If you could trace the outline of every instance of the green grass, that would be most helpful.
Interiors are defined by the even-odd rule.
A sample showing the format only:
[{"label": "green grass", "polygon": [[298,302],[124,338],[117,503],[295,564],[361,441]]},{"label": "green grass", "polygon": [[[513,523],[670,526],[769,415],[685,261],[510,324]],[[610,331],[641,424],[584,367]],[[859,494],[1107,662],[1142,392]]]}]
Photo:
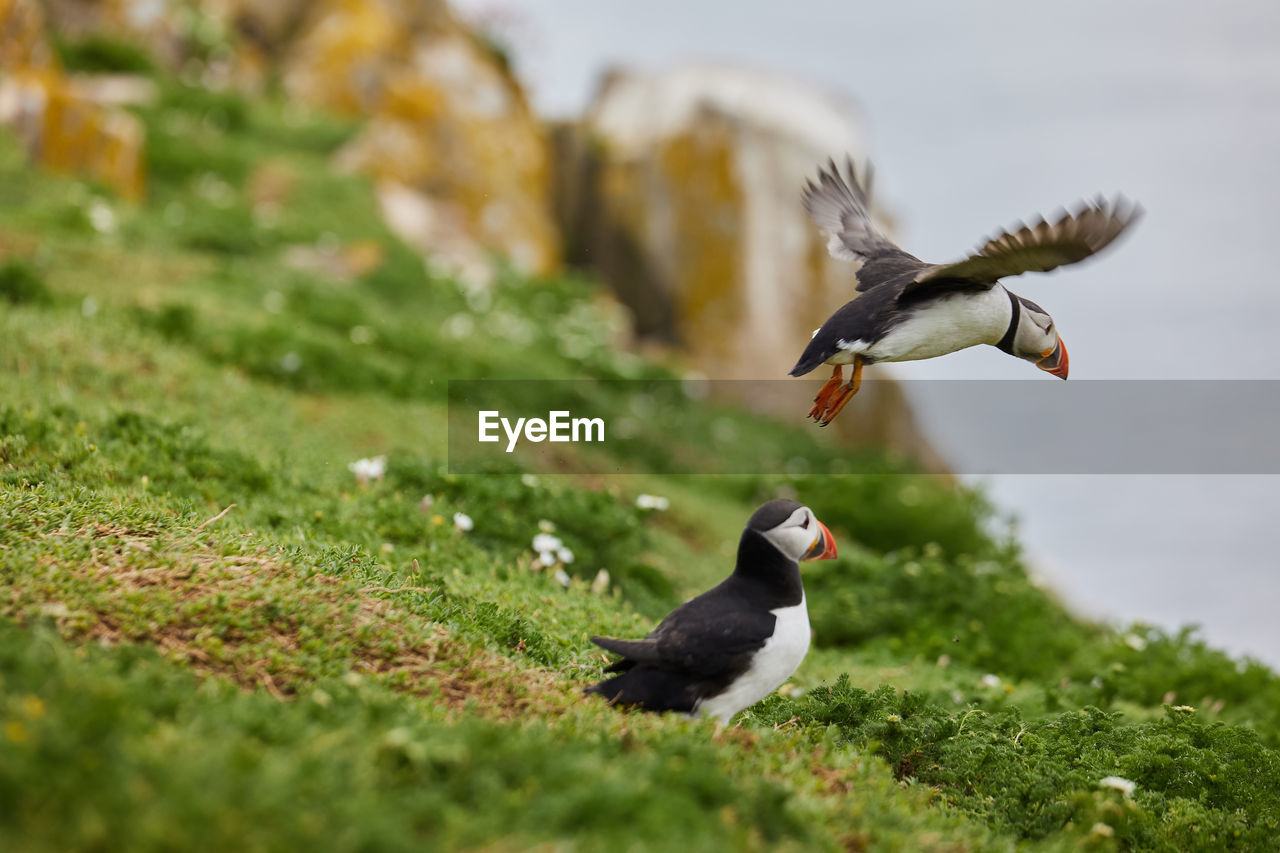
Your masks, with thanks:
[{"label": "green grass", "polygon": [[[617,320],[588,280],[525,281],[508,274],[483,291],[435,274],[380,226],[370,186],[328,165],[353,127],[275,101],[204,92],[160,79],[161,98],[139,112],[148,129],[149,199],[131,208],[92,186],[28,169],[14,140],[0,137],[0,640],[0,846],[18,850],[519,847],[573,839],[584,849],[868,849],[872,850],[1267,849],[1280,813],[1280,677],[1206,647],[1194,634],[1087,624],[1030,581],[1019,551],[982,495],[871,454],[848,455],[802,426],[759,419],[727,406],[664,401],[679,446],[647,445],[582,457],[599,470],[641,470],[692,454],[770,461],[780,448],[815,465],[837,454],[851,476],[530,476],[520,455],[504,474],[457,476],[446,469],[447,379],[667,379],[676,368],[617,349]],[[705,722],[621,712],[579,695],[602,671],[591,634],[641,635],[671,607],[725,575],[743,522],[759,502],[784,492],[809,503],[839,537],[842,559],[805,568],[816,647],[789,685],[722,731]],[[287,260],[298,245],[330,253],[374,245],[382,263],[362,273],[304,271]],[[535,563],[530,540],[549,522],[574,555],[567,588]],[[386,454],[386,478],[361,486],[347,464]],[[608,383],[581,385],[584,407],[616,405]],[[134,61],[100,46],[81,52],[88,68]],[[510,385],[512,407],[538,405],[536,383]],[[636,508],[639,492],[668,495],[669,513]],[[1135,782],[1131,798],[1097,785],[1111,774]],[[607,590],[590,588],[601,568],[612,577]],[[454,527],[455,512],[474,519],[469,532]]]}]

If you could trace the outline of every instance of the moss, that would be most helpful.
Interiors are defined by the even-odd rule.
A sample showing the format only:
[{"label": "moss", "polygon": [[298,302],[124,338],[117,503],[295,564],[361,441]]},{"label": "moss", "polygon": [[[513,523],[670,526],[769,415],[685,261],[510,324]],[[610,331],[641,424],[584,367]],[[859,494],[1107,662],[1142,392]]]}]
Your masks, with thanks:
[{"label": "moss", "polygon": [[52,295],[42,278],[31,264],[17,260],[9,260],[0,265],[0,297],[15,305],[27,304],[36,305],[49,305],[52,301]]},{"label": "moss", "polygon": [[152,74],[157,70],[154,61],[145,49],[132,42],[118,39],[99,33],[89,33],[85,37],[72,40],[66,39],[54,39],[54,47],[65,70],[74,72]]},{"label": "moss", "polygon": [[943,710],[914,695],[883,687],[871,693],[854,687],[844,678],[797,701],[774,700],[760,715],[765,721],[793,719],[837,727],[845,739],[872,746],[904,781],[934,786],[953,806],[1021,839],[1042,839],[1061,833],[1088,841],[1098,823],[1106,824],[1105,835],[1129,850],[1264,850],[1280,826],[1280,754],[1263,744],[1249,729],[1200,722],[1193,711],[1167,708],[1162,719],[1126,723],[1122,715],[1088,707],[1039,719],[1026,719],[1017,711]]}]

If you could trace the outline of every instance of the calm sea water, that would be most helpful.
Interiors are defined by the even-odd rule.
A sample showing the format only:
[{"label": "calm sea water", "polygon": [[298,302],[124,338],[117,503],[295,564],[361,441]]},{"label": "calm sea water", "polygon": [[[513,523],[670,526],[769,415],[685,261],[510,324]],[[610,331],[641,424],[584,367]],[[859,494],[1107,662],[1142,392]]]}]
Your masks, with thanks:
[{"label": "calm sea water", "polygon": [[[581,112],[602,69],[615,65],[656,68],[685,60],[718,60],[778,71],[855,98],[864,112],[881,195],[898,214],[903,247],[931,261],[958,257],[995,228],[1098,192],[1122,191],[1144,203],[1148,214],[1129,241],[1094,264],[1016,282],[1015,289],[1051,310],[1071,352],[1072,378],[1280,379],[1280,283],[1275,275],[1280,214],[1280,5],[1270,0],[1231,2],[1077,0],[1067,5],[1007,2],[834,4],[822,0],[610,3],[594,0],[462,0],[456,5],[506,34],[542,114],[567,117]],[[1197,622],[1213,644],[1280,664],[1280,558],[1276,555],[1280,478],[1156,476],[993,476],[984,481],[999,505],[1019,517],[1021,535],[1052,584],[1084,614],[1174,627]],[[914,378],[1027,378],[1034,368],[983,348],[897,368],[896,375]],[[946,413],[925,411],[923,424],[945,444]]]}]

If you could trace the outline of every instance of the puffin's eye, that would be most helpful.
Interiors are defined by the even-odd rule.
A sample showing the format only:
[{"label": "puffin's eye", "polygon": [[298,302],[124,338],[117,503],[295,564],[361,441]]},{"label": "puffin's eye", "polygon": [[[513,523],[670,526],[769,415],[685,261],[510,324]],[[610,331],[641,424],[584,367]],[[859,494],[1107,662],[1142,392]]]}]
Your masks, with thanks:
[{"label": "puffin's eye", "polygon": [[810,525],[810,516],[806,515],[801,525],[800,525],[802,529],[808,529]]}]

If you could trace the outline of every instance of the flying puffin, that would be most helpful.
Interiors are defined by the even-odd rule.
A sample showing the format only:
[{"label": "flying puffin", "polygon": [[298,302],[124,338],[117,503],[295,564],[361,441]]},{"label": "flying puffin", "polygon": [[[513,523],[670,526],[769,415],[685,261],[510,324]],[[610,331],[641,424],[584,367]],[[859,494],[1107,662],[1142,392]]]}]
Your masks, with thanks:
[{"label": "flying puffin", "polygon": [[[834,366],[833,374],[816,397],[809,417],[826,427],[859,388],[863,364],[932,358],[980,344],[990,344],[1065,380],[1068,375],[1068,355],[1049,314],[1038,305],[1005,289],[997,280],[1030,271],[1046,271],[1083,260],[1106,247],[1142,214],[1140,207],[1121,196],[1084,203],[1073,213],[1061,210],[1052,224],[1042,219],[997,235],[961,261],[931,265],[901,250],[875,227],[868,214],[868,195],[857,179],[852,160],[847,160],[847,180],[831,160],[819,173],[818,184],[806,180],[802,201],[810,217],[828,237],[828,249],[834,257],[855,262],[858,297],[844,304],[817,330],[789,375],[802,377],[824,363]],[[843,377],[843,365],[853,365],[848,383]]]},{"label": "flying puffin", "polygon": [[735,570],[724,582],[675,609],[644,639],[633,640],[593,637],[592,643],[623,657],[605,670],[619,674],[585,689],[614,703],[636,705],[650,711],[678,711],[694,716],[712,716],[724,723],[741,710],[763,699],[790,677],[805,657],[811,637],[799,562],[835,558],[837,553],[833,536],[809,508],[789,499],[765,503],[752,515],[741,537]]}]

